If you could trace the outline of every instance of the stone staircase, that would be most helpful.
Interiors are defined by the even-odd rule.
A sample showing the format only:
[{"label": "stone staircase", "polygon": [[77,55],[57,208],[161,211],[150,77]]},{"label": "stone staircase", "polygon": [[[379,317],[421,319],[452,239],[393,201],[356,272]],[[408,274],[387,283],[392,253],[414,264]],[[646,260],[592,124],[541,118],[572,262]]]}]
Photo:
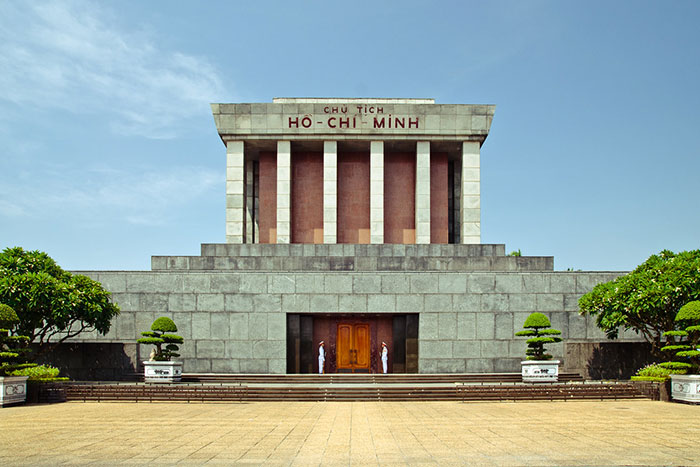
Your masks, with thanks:
[{"label": "stone staircase", "polygon": [[73,382],[64,384],[67,401],[197,402],[309,401],[502,401],[642,399],[646,398],[634,385],[623,382],[584,382],[578,374],[561,374],[559,383],[524,384],[517,373],[497,374],[439,374],[342,375],[248,375],[185,374],[182,383],[174,384],[131,382]]}]

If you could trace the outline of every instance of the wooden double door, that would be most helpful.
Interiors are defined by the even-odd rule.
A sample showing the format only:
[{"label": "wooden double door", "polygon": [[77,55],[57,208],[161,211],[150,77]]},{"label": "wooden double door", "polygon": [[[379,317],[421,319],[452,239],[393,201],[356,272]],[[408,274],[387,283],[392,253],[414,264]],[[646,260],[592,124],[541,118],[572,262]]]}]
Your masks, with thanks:
[{"label": "wooden double door", "polygon": [[337,329],[336,354],[336,365],[338,373],[369,373],[371,361],[370,336],[370,325],[367,323],[339,323]]}]

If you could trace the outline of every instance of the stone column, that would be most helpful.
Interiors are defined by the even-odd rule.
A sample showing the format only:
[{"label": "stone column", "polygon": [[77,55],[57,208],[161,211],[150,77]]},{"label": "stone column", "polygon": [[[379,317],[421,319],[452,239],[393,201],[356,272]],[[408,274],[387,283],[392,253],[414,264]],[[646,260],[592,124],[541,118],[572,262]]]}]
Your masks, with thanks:
[{"label": "stone column", "polygon": [[245,203],[244,168],[244,141],[229,141],[226,143],[227,151],[226,192],[226,243],[244,243],[245,219],[244,215]]},{"label": "stone column", "polygon": [[431,237],[430,191],[430,142],[418,141],[416,147],[415,214],[416,240],[416,244],[429,244]]},{"label": "stone column", "polygon": [[478,244],[481,242],[480,233],[480,142],[463,142],[461,179],[460,210],[460,241],[464,244]]},{"label": "stone column", "polygon": [[323,203],[323,242],[331,244],[337,243],[337,197],[338,193],[337,174],[337,141],[324,141],[324,148]]},{"label": "stone column", "polygon": [[370,144],[370,243],[375,244],[384,244],[384,146],[383,141],[372,141]]},{"label": "stone column", "polygon": [[246,201],[245,222],[245,234],[244,243],[254,243],[255,231],[255,219],[254,176],[254,161],[248,159],[245,163],[245,197]]},{"label": "stone column", "polygon": [[291,243],[291,145],[290,141],[278,141],[277,146],[277,243]]}]

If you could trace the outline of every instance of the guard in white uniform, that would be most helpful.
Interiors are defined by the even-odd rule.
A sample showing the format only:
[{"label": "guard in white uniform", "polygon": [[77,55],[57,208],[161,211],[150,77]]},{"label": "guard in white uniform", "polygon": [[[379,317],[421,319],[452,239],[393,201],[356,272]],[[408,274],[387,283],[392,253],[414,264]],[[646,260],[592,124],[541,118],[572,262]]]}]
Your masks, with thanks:
[{"label": "guard in white uniform", "polygon": [[382,342],[382,350],[381,357],[383,372],[385,374],[387,373],[388,359],[388,350],[386,342]]},{"label": "guard in white uniform", "polygon": [[319,343],[318,358],[318,362],[319,374],[323,374],[324,373],[325,353],[324,345],[324,341],[320,341]]}]

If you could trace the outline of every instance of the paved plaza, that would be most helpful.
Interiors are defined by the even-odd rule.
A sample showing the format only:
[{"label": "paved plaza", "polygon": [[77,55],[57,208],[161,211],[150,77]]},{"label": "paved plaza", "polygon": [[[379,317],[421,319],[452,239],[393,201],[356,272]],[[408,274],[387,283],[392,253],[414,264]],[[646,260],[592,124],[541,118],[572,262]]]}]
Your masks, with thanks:
[{"label": "paved plaza", "polygon": [[464,403],[456,402],[274,402],[224,404],[150,403],[70,403],[13,407],[0,410],[0,465],[75,465],[79,464],[194,465],[209,464],[230,465],[601,465],[700,465],[700,407],[651,401],[571,402]]}]

